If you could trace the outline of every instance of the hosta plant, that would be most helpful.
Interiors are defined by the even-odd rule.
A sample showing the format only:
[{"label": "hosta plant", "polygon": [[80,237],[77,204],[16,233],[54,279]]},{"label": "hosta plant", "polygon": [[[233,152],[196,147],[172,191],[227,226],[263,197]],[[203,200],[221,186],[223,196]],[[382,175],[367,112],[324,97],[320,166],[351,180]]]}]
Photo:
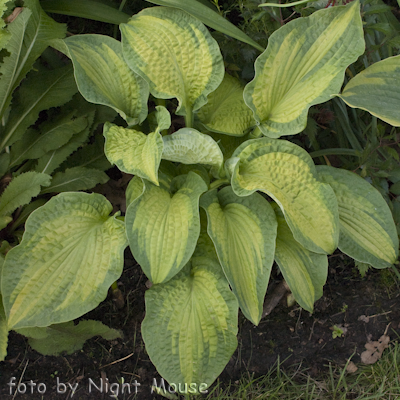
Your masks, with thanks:
[{"label": "hosta plant", "polygon": [[[346,68],[364,52],[364,40],[358,0],[346,6],[332,7],[292,21],[272,34],[267,48],[255,62],[255,78],[244,87],[240,81],[226,73],[218,45],[201,22],[183,10],[163,6],[145,9],[120,26],[122,41],[99,35],[76,35],[56,44],[72,59],[78,90],[87,101],[112,107],[127,122],[122,126],[109,122],[104,125],[105,153],[109,161],[122,171],[134,175],[126,191],[127,209],[125,217],[110,216],[111,206],[101,195],[82,193],[61,193],[29,216],[21,244],[8,252],[2,273],[3,339],[8,329],[42,328],[74,319],[96,306],[105,297],[108,286],[122,273],[122,253],[128,242],[133,255],[153,285],[146,293],[146,316],[141,327],[148,354],[161,375],[178,390],[196,392],[213,382],[223,369],[236,347],[238,308],[255,325],[259,324],[272,265],[276,261],[297,302],[311,313],[315,301],[321,296],[327,273],[328,257],[337,247],[356,260],[381,268],[391,266],[398,258],[398,238],[389,208],[377,190],[356,174],[328,166],[316,166],[304,148],[280,137],[294,135],[305,129],[309,107],[339,95]],[[367,70],[352,80],[340,96],[351,106],[362,107],[384,119],[376,100],[360,105],[355,99],[365,97],[361,89],[367,85],[376,85],[386,96],[396,89],[386,80],[395,67],[383,64],[378,68],[383,78],[372,80]]]}]

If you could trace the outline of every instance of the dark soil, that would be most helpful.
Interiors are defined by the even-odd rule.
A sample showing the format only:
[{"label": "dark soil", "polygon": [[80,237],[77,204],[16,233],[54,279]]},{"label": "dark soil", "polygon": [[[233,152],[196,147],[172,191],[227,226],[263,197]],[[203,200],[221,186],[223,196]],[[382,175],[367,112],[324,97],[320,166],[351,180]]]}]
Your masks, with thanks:
[{"label": "dark soil", "polygon": [[[279,358],[285,367],[302,362],[311,376],[316,377],[327,370],[329,363],[343,366],[349,357],[354,354],[353,361],[358,363],[366,341],[376,340],[382,335],[389,324],[388,335],[393,339],[398,339],[400,332],[400,292],[390,271],[369,271],[363,279],[348,259],[338,253],[331,257],[328,281],[324,289],[324,296],[315,304],[315,312],[311,315],[298,307],[287,308],[284,301],[256,327],[239,314],[238,347],[219,379],[224,387],[229,381],[236,381],[245,373],[253,373],[255,377],[265,374]],[[117,398],[145,400],[160,397],[150,393],[154,377],[159,385],[161,379],[147,355],[140,335],[140,324],[144,317],[144,297],[146,278],[127,249],[125,269],[120,280],[120,287],[126,299],[124,308],[118,310],[111,295],[96,309],[81,318],[101,320],[106,325],[123,331],[124,339],[110,342],[97,338],[87,341],[82,351],[59,357],[43,356],[31,349],[23,336],[11,332],[9,338],[8,355],[5,362],[0,362],[0,400],[13,399],[8,383],[13,376],[17,384],[22,377],[22,382],[45,383],[46,391],[42,396],[35,386],[31,395],[29,385],[25,395],[18,393],[16,399],[96,399],[109,398],[103,386],[103,394],[92,384],[89,394],[89,378],[99,388],[101,380],[111,383],[121,383],[122,377],[126,383],[141,383],[135,396],[135,387],[131,385],[131,393]],[[72,396],[69,389],[63,394],[57,392],[57,378],[60,383],[78,384],[76,393]],[[348,329],[343,337],[333,339],[331,327],[341,325]],[[271,280],[271,289],[282,279],[275,273]],[[358,320],[361,315],[372,316],[368,323]],[[60,392],[65,387],[59,385]]]}]

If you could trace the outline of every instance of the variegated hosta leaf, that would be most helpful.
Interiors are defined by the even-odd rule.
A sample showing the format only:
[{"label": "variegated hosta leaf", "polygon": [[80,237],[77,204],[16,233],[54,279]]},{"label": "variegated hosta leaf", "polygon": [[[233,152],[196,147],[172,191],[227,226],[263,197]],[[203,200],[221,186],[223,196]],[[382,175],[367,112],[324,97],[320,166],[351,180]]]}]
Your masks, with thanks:
[{"label": "variegated hosta leaf", "polygon": [[266,199],[256,193],[246,197],[239,197],[235,195],[231,187],[226,187],[219,191],[215,190],[208,192],[202,196],[200,205],[206,210],[208,218],[208,233],[213,241],[221,264],[234,293],[238,299],[240,307],[243,313],[253,324],[258,325],[262,315],[264,299],[268,284],[271,269],[274,259],[275,243],[277,228],[276,218],[273,210]]},{"label": "variegated hosta leaf", "polygon": [[159,372],[170,384],[174,383],[178,391],[184,391],[185,384],[198,392],[207,389],[223,370],[237,346],[237,325],[238,307],[237,300],[230,289],[218,263],[207,257],[194,257],[191,262],[192,270],[189,264],[175,277],[168,282],[160,285],[153,285],[151,289],[146,292],[146,315],[142,325],[142,336],[151,360]]},{"label": "variegated hosta leaf", "polygon": [[42,327],[64,322],[74,319],[91,310],[104,300],[111,285],[121,274],[123,266],[123,251],[127,245],[124,224],[114,217],[108,217],[113,207],[104,197],[98,194],[76,193],[60,193],[31,214],[26,223],[22,242],[7,253],[2,273],[1,290],[9,328]]},{"label": "variegated hosta leaf", "polygon": [[376,268],[384,268],[389,267],[396,262],[399,251],[399,242],[396,229],[391,212],[386,202],[378,191],[369,183],[357,175],[349,171],[327,166],[317,166],[317,171],[321,180],[332,186],[338,201],[340,226],[339,249],[346,254],[358,261],[370,264]]},{"label": "variegated hosta leaf", "polygon": [[140,177],[136,176],[134,176],[130,181],[126,189],[125,195],[126,197],[126,205],[127,207],[137,198],[143,194],[145,187],[143,181]]},{"label": "variegated hosta leaf", "polygon": [[125,59],[129,66],[149,83],[150,91],[155,97],[167,99],[175,97],[179,100],[178,115],[184,115],[188,112],[195,111],[207,102],[207,95],[216,89],[223,79],[224,69],[222,57],[217,43],[200,21],[183,11],[174,8],[160,7],[152,7],[144,10],[132,17],[128,24],[121,24],[122,44]]},{"label": "variegated hosta leaf", "polygon": [[275,200],[282,210],[295,239],[307,249],[317,253],[328,254],[333,252],[337,246],[339,234],[339,224],[336,197],[331,187],[318,181],[318,177],[312,160],[308,153],[298,146],[288,141],[266,138],[248,140],[236,149],[231,159],[226,161],[228,168],[232,173],[232,186],[235,193],[240,196],[246,196],[258,190],[267,194]]},{"label": "variegated hosta leaf", "polygon": [[93,103],[106,105],[114,109],[127,121],[128,125],[135,125],[142,122],[147,117],[147,102],[149,91],[147,83],[139,76],[130,69],[123,59],[121,43],[108,36],[93,34],[71,36],[65,40],[74,66],[76,80],[79,90],[86,100]]},{"label": "variegated hosta leaf", "polygon": [[103,133],[106,139],[105,148],[105,153],[110,163],[115,164],[120,170],[130,174],[137,175],[150,181],[158,186],[158,170],[160,163],[163,150],[163,141],[159,131],[153,132],[147,135],[137,130],[125,128],[106,122],[103,129]]},{"label": "variegated hosta leaf", "polygon": [[390,57],[374,64],[355,76],[345,87],[340,97],[351,107],[366,110],[373,115],[394,126],[400,126],[399,106],[400,102],[400,55],[394,57]]},{"label": "variegated hosta leaf", "polygon": [[208,102],[199,111],[197,115],[208,130],[234,136],[243,136],[249,128],[255,124],[252,111],[245,103],[243,97],[243,87],[237,79],[226,73],[224,79],[218,88],[208,96]]},{"label": "variegated hosta leaf", "polygon": [[311,252],[303,247],[300,243],[295,240],[291,231],[284,218],[283,214],[280,209],[276,205],[275,210],[278,223],[278,232],[276,242],[275,259],[285,280],[299,305],[308,311],[313,313],[313,304],[323,295],[323,287],[326,281],[328,269],[328,257],[324,254],[319,254]]},{"label": "variegated hosta leaf", "polygon": [[200,231],[199,214],[199,196],[208,189],[206,185],[197,173],[190,172],[187,176],[183,177],[183,181],[178,189],[172,194],[163,186],[158,187],[145,180],[145,189],[142,195],[134,200],[128,207],[125,220],[128,239],[132,254],[150,280],[155,284],[168,281],[181,270],[193,254]]},{"label": "variegated hosta leaf", "polygon": [[203,164],[217,167],[217,168],[221,166],[223,162],[223,155],[217,143],[210,136],[203,134],[192,128],[183,128],[171,134],[163,137],[164,147],[162,155],[162,158],[170,161],[179,162],[186,164]]},{"label": "variegated hosta leaf", "polygon": [[7,322],[6,318],[2,301],[2,297],[0,293],[0,361],[4,361],[5,358],[7,354],[8,336],[8,331]]},{"label": "variegated hosta leaf", "polygon": [[267,50],[257,58],[255,65],[256,74],[254,80],[247,85],[244,91],[244,98],[247,105],[253,110],[255,119],[260,123],[260,128],[266,136],[277,138],[283,135],[291,135],[302,131],[306,127],[308,109],[312,106],[326,101],[339,92],[344,78],[345,69],[363,53],[365,48],[362,25],[358,0],[346,6],[333,7],[315,12],[309,17],[296,19],[280,28],[270,36]]}]

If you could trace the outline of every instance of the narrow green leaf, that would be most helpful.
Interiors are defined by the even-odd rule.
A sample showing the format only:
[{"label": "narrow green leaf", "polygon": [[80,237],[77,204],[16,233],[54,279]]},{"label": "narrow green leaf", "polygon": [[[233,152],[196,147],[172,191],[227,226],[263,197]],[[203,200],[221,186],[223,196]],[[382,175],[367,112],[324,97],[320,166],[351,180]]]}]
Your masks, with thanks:
[{"label": "narrow green leaf", "polygon": [[61,193],[31,214],[26,223],[22,242],[7,253],[2,275],[1,290],[9,328],[43,327],[72,320],[91,310],[104,300],[111,285],[120,276],[123,266],[123,253],[127,244],[124,226],[122,222],[108,215],[112,210],[112,205],[100,194],[74,193]]},{"label": "narrow green leaf", "polygon": [[58,107],[70,100],[77,91],[73,76],[72,67],[68,66],[52,70],[32,71],[28,76],[26,80],[22,83],[20,88],[14,97],[15,107],[12,107],[9,118],[0,139],[1,139],[0,148],[11,145],[22,137],[28,127],[36,122],[40,112],[51,107]]},{"label": "narrow green leaf", "polygon": [[400,56],[396,56],[387,58],[372,65],[354,77],[345,87],[340,97],[351,107],[358,108],[368,111],[373,115],[394,126],[400,126],[399,106],[400,102]]},{"label": "narrow green leaf", "polygon": [[129,18],[129,15],[125,13],[98,1],[86,0],[83,3],[82,0],[45,0],[40,2],[44,10],[48,13],[53,13],[78,17],[117,25],[128,22]]},{"label": "narrow green leaf", "polygon": [[239,197],[235,195],[231,187],[226,187],[218,192],[214,190],[208,192],[201,197],[200,205],[206,210],[208,219],[208,233],[214,243],[219,259],[229,283],[239,302],[240,307],[243,313],[253,324],[258,325],[262,315],[263,305],[274,257],[277,224],[274,212],[266,199],[256,193],[246,197]]},{"label": "narrow green leaf", "polygon": [[46,189],[42,190],[42,194],[47,193],[59,193],[63,192],[85,190],[90,189],[99,184],[104,184],[110,179],[104,172],[99,170],[81,167],[75,167],[61,172],[56,173],[52,179],[50,185]]},{"label": "narrow green leaf", "polygon": [[208,189],[206,185],[197,173],[190,172],[187,176],[181,176],[181,180],[176,183],[178,187],[172,188],[173,195],[163,186],[158,187],[147,181],[144,181],[145,189],[142,195],[131,202],[127,210],[125,219],[128,239],[133,256],[141,266],[146,275],[154,284],[168,281],[181,270],[193,254],[200,231],[199,210],[199,196]]},{"label": "narrow green leaf", "polygon": [[153,132],[148,135],[136,130],[124,128],[110,123],[106,123],[103,129],[103,133],[106,140],[105,145],[105,153],[109,162],[116,165],[120,170],[130,174],[137,175],[150,181],[158,186],[158,170],[160,163],[163,150],[163,142],[162,137],[158,131]]},{"label": "narrow green leaf", "polygon": [[211,9],[195,0],[146,0],[152,3],[162,6],[176,7],[185,11],[197,18],[206,25],[216,30],[252,46],[261,52],[265,49],[261,46],[242,31],[234,25]]},{"label": "narrow green leaf", "polygon": [[36,197],[40,192],[42,186],[49,186],[52,178],[48,175],[31,171],[15,177],[5,189],[0,198],[0,216],[6,216],[11,215],[12,212],[21,206],[29,203],[33,197]]},{"label": "narrow green leaf", "polygon": [[6,317],[2,301],[2,297],[0,294],[0,362],[4,360],[7,354],[8,336],[8,330]]},{"label": "narrow green leaf", "polygon": [[343,82],[345,69],[363,53],[365,48],[362,25],[358,0],[346,6],[338,6],[318,11],[305,18],[298,18],[285,25],[271,35],[267,49],[256,61],[255,66],[256,74],[254,80],[247,85],[244,91],[244,98],[247,105],[253,110],[256,121],[260,124],[260,128],[264,135],[275,138],[285,135],[291,135],[301,132],[306,126],[308,109],[313,105],[325,102],[338,93]]},{"label": "narrow green leaf", "polygon": [[146,315],[142,325],[142,335],[150,358],[160,374],[171,384],[175,384],[176,391],[184,391],[185,387],[195,393],[206,390],[214,381],[225,367],[237,346],[237,324],[238,308],[237,301],[230,289],[218,263],[206,257],[194,257],[191,262],[192,269],[186,267],[174,278],[167,283],[152,286],[146,293]]},{"label": "narrow green leaf", "polygon": [[252,111],[245,103],[243,97],[243,87],[239,80],[226,73],[224,79],[218,88],[208,96],[208,103],[202,107],[197,114],[198,117],[202,123],[208,130],[234,136],[243,136],[249,128],[255,124]]},{"label": "narrow green leaf", "polygon": [[105,325],[99,321],[89,320],[82,320],[76,326],[72,320],[65,323],[52,325],[47,327],[38,327],[17,329],[17,332],[29,338],[29,345],[35,350],[44,355],[57,356],[64,352],[69,354],[82,349],[85,342],[95,336],[100,336],[104,339],[109,340],[113,340],[122,337],[120,332]]},{"label": "narrow green leaf", "polygon": [[150,91],[155,97],[166,99],[175,97],[180,101],[177,111],[179,115],[189,115],[207,102],[207,95],[218,87],[224,76],[224,67],[222,57],[217,43],[200,21],[183,11],[174,8],[158,7],[144,9],[132,17],[128,24],[121,24],[122,46],[125,59],[131,69],[141,76],[149,83]]},{"label": "narrow green leaf", "polygon": [[358,261],[369,264],[376,268],[387,268],[396,262],[399,252],[399,240],[391,212],[386,202],[378,191],[369,183],[354,173],[341,169],[325,166],[317,166],[317,171],[321,180],[332,187],[338,200],[340,224],[339,249],[346,254]]},{"label": "narrow green leaf", "polygon": [[130,69],[123,59],[121,43],[113,38],[103,35],[87,34],[85,35],[76,35],[65,39],[74,67],[76,81],[80,92],[87,101],[112,107],[127,121],[128,125],[135,125],[143,122],[147,115],[147,103],[149,92],[147,83]]},{"label": "narrow green leaf", "polygon": [[61,115],[61,117],[41,125],[40,131],[31,129],[25,132],[21,139],[12,146],[10,154],[11,156],[11,167],[18,165],[27,159],[37,159],[39,158],[49,151],[57,149],[66,144],[71,138],[75,134],[86,128],[88,124],[88,119],[86,115],[77,117],[77,112],[75,111],[66,115]]},{"label": "narrow green leaf", "polygon": [[276,242],[275,259],[282,273],[285,280],[299,305],[308,311],[312,313],[314,304],[323,294],[323,287],[326,281],[328,270],[328,259],[326,255],[313,253],[306,249],[299,243],[295,239],[280,209],[275,207],[276,216],[278,223],[278,232]]},{"label": "narrow green leaf", "polygon": [[162,139],[164,143],[162,158],[170,161],[179,162],[186,164],[203,164],[217,167],[218,168],[223,164],[223,155],[217,143],[210,136],[203,134],[196,130],[191,128],[182,128],[170,135],[164,136]]},{"label": "narrow green leaf", "polygon": [[305,150],[288,141],[266,138],[245,141],[233,154],[232,159],[227,161],[227,166],[232,174],[232,186],[235,193],[240,196],[247,196],[258,190],[262,191],[272,197],[283,211],[286,220],[296,240],[309,250],[317,253],[330,254],[336,249],[339,235],[339,222],[336,197],[331,187],[318,181],[318,177],[312,159]]},{"label": "narrow green leaf", "polygon": [[8,25],[8,30],[11,35],[11,39],[6,43],[6,48],[10,55],[4,58],[4,61],[0,69],[1,76],[0,81],[0,116],[2,116],[10,102],[12,93],[32,67],[36,60],[49,45],[51,40],[64,38],[66,31],[66,25],[57,23],[46,14],[41,8],[38,0],[24,0],[24,10],[19,14],[15,20]]}]

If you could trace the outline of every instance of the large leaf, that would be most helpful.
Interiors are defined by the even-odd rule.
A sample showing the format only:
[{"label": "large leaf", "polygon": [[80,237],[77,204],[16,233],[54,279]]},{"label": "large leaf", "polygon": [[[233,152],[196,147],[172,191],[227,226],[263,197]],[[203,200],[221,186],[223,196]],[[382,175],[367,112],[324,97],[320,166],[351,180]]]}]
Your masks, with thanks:
[{"label": "large leaf", "polygon": [[322,181],[328,183],[333,189],[338,200],[340,225],[339,249],[356,260],[369,264],[376,268],[384,268],[389,267],[396,262],[399,251],[399,240],[391,212],[386,202],[378,191],[371,184],[352,172],[327,166],[318,166],[317,171]]},{"label": "large leaf", "polygon": [[245,102],[253,111],[263,133],[270,137],[277,138],[283,135],[291,135],[302,131],[306,127],[308,109],[313,105],[327,101],[340,90],[344,77],[345,69],[363,53],[365,48],[363,36],[362,23],[359,10],[359,1],[355,1],[348,5],[333,7],[315,12],[310,17],[297,19],[285,25],[271,35],[267,49],[256,61],[255,66],[256,74],[254,80],[247,85],[244,92]]},{"label": "large leaf", "polygon": [[127,121],[128,125],[135,125],[142,122],[147,117],[147,101],[149,94],[147,83],[130,69],[123,59],[121,43],[113,38],[107,36],[91,34],[92,35],[76,35],[65,39],[74,67],[76,80],[79,90],[86,100],[93,103],[106,105],[114,109]]},{"label": "large leaf", "polygon": [[18,333],[29,337],[29,345],[35,350],[44,355],[48,355],[57,356],[64,352],[71,354],[76,351],[82,349],[85,342],[89,339],[95,336],[100,336],[107,340],[113,340],[122,337],[120,332],[105,325],[99,321],[89,320],[83,320],[76,325],[71,321],[46,327],[23,328],[17,330]]},{"label": "large leaf", "polygon": [[249,44],[260,51],[264,50],[262,46],[261,46],[238,28],[213,10],[196,0],[146,0],[152,3],[164,6],[176,7],[185,11],[197,18],[206,25],[214,29],[243,42]]},{"label": "large leaf", "polygon": [[202,196],[200,205],[206,210],[208,218],[208,233],[213,241],[221,264],[232,289],[238,300],[243,313],[253,324],[258,325],[262,315],[264,299],[268,284],[272,265],[274,261],[275,242],[277,229],[276,217],[272,208],[266,199],[256,193],[246,197],[239,197],[234,194],[231,187],[226,187],[219,191],[215,190],[208,192]]},{"label": "large leaf", "polygon": [[199,111],[197,115],[208,130],[234,136],[243,136],[250,127],[255,124],[252,112],[245,103],[243,97],[243,87],[237,79],[226,73],[224,79],[216,90],[208,96],[208,102]]},{"label": "large leaf", "polygon": [[104,172],[95,169],[80,167],[74,167],[61,172],[56,173],[52,179],[51,184],[46,189],[42,190],[42,193],[59,193],[63,192],[85,190],[90,189],[99,184],[104,184],[110,179]]},{"label": "large leaf", "polygon": [[284,278],[299,305],[308,311],[313,312],[313,303],[323,295],[323,287],[326,281],[328,270],[328,259],[326,255],[313,253],[306,249],[299,243],[295,240],[291,231],[284,218],[283,214],[277,206],[275,210],[278,223],[278,232],[276,242],[275,259]]},{"label": "large leaf", "polygon": [[[15,209],[30,202],[32,198],[37,196],[40,192],[42,186],[50,186],[51,177],[46,174],[29,171],[31,172],[24,173],[14,178],[5,189],[0,198],[0,216],[2,217],[11,215]],[[3,225],[0,221],[0,229],[3,229],[7,224]]]},{"label": "large leaf", "polygon": [[146,350],[158,371],[170,384],[174,383],[177,391],[184,391],[186,385],[195,393],[208,388],[222,371],[236,348],[237,321],[238,309],[237,300],[229,288],[218,263],[206,257],[194,257],[191,262],[192,270],[188,266],[179,274],[167,283],[159,285],[153,285],[151,289],[146,292],[146,315],[142,325],[142,335],[146,346]]},{"label": "large leaf", "polygon": [[298,146],[288,141],[266,138],[261,138],[247,141],[237,148],[232,157],[227,163],[232,173],[232,188],[238,196],[246,196],[258,190],[267,194],[275,200],[282,210],[286,220],[296,240],[309,250],[317,253],[328,254],[333,252],[337,246],[339,234],[339,224],[336,197],[331,187],[318,181],[318,177],[312,160],[308,153]]},{"label": "large leaf", "polygon": [[137,175],[150,181],[157,185],[159,184],[158,179],[158,170],[160,163],[163,150],[163,141],[161,135],[158,130],[147,135],[137,130],[124,128],[110,123],[106,123],[103,129],[103,133],[106,140],[105,145],[105,153],[109,162],[116,165],[120,170],[130,174]]},{"label": "large leaf", "polygon": [[28,76],[21,86],[13,100],[16,106],[12,108],[8,121],[0,138],[1,139],[0,148],[11,145],[22,137],[28,127],[36,122],[40,112],[51,107],[58,107],[70,100],[77,91],[73,76],[72,66],[68,66],[52,70],[32,71]]},{"label": "large leaf", "polygon": [[2,301],[2,297],[0,293],[0,362],[4,360],[7,354],[8,336],[8,331],[7,322],[6,318]]},{"label": "large leaf", "polygon": [[12,93],[32,67],[35,61],[47,47],[51,40],[64,37],[66,30],[65,25],[57,23],[48,16],[41,8],[38,0],[24,0],[24,10],[19,14],[15,20],[8,25],[8,30],[11,36],[5,47],[10,55],[5,57],[2,65],[0,69],[1,76],[0,81],[0,116],[4,116],[3,115],[10,102]]},{"label": "large leaf", "polygon": [[166,282],[179,272],[189,260],[195,249],[200,230],[199,213],[199,196],[207,190],[206,183],[195,173],[191,172],[180,180],[177,190],[172,194],[164,187],[158,187],[145,180],[145,189],[142,195],[133,200],[127,209],[125,221],[129,244],[134,258],[138,262],[149,279],[154,283]]},{"label": "large leaf", "polygon": [[345,87],[340,97],[351,107],[366,110],[373,115],[394,126],[400,126],[399,106],[400,102],[400,56],[390,57],[374,64],[355,76]]},{"label": "large leaf", "polygon": [[9,328],[43,327],[72,320],[95,308],[106,297],[109,287],[121,274],[123,266],[123,252],[127,245],[124,224],[114,217],[108,217],[113,207],[104,197],[98,194],[74,193],[61,193],[31,214],[26,223],[22,242],[7,253],[2,275],[1,290]]},{"label": "large leaf", "polygon": [[177,9],[162,7],[153,7],[144,10],[132,17],[128,24],[121,24],[122,42],[124,56],[129,66],[149,83],[150,91],[155,97],[167,99],[175,97],[179,100],[178,115],[189,115],[207,102],[207,95],[216,89],[223,79],[224,71],[223,61],[218,45],[201,22],[186,12]]},{"label": "large leaf", "polygon": [[171,134],[163,137],[164,147],[162,155],[162,158],[170,161],[179,162],[186,164],[203,164],[217,167],[218,168],[223,164],[223,155],[217,143],[209,136],[191,128],[183,128]]}]

